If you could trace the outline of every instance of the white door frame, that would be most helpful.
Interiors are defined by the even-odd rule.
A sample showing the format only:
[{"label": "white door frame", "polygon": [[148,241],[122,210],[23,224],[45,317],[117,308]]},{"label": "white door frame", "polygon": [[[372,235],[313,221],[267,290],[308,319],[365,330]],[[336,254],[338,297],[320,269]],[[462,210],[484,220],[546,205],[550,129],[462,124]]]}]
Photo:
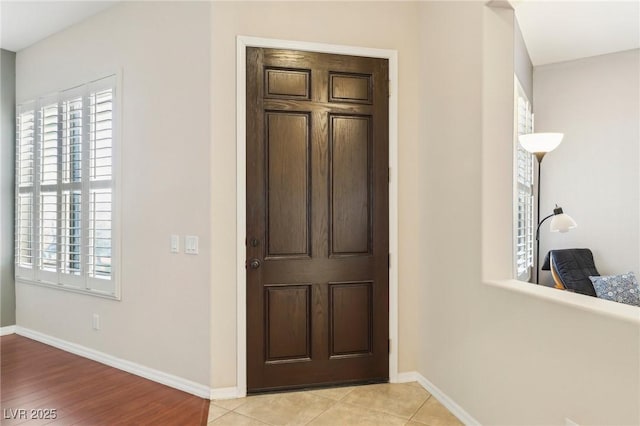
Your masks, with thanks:
[{"label": "white door frame", "polygon": [[389,358],[389,378],[391,382],[397,382],[398,374],[398,179],[397,175],[398,153],[398,98],[397,94],[398,68],[397,50],[392,50],[294,41],[242,36],[237,36],[236,90],[237,114],[236,118],[237,152],[236,200],[237,214],[237,328],[237,396],[241,397],[246,395],[247,387],[246,354],[246,249],[245,245],[246,233],[246,47],[276,48],[367,57],[384,58],[389,60],[390,97],[389,102],[389,161],[390,173],[389,196],[389,244],[390,258],[389,281],[389,336],[391,343]]}]

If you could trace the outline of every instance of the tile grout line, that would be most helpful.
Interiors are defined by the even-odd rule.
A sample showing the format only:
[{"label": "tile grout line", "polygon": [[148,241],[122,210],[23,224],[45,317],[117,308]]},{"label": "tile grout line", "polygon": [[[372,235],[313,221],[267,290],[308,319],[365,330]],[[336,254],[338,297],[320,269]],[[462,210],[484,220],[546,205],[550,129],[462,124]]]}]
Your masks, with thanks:
[{"label": "tile grout line", "polygon": [[[242,399],[246,400],[244,401],[239,405],[233,409],[231,410],[227,410],[228,412],[224,415],[220,417],[223,417],[231,413],[257,421],[262,424],[270,426],[275,426],[265,421],[243,413],[236,411],[238,409],[245,405],[250,397],[248,396],[244,396],[246,397],[239,398],[237,399]],[[224,409],[227,409],[226,408],[215,405],[217,406]]]},{"label": "tile grout line", "polygon": [[[216,406],[216,407],[221,408],[227,411],[226,412],[226,413],[218,417],[210,422],[211,423],[216,421],[222,418],[231,414],[232,413],[234,413],[233,410],[229,410],[223,407]],[[209,424],[209,423],[207,424],[208,426]],[[236,412],[235,414],[237,414]]]},{"label": "tile grout line", "polygon": [[255,417],[248,414],[245,414],[237,412],[236,413],[234,409],[233,413],[243,417],[245,417],[249,419],[254,420],[258,422],[267,426],[278,426],[261,419],[259,419]]},{"label": "tile grout line", "polygon": [[[227,416],[232,413],[234,412],[230,410],[228,410],[227,413],[226,413],[211,421],[207,423],[207,426],[218,420],[223,418],[223,417]],[[239,413],[235,413],[233,414],[237,414]]]},{"label": "tile grout line", "polygon": [[[329,399],[333,402],[332,403],[330,406],[314,417],[304,424],[307,425],[309,424],[319,417],[324,414],[333,407],[341,401],[340,399],[336,400],[330,398],[326,398]],[[320,395],[316,395],[314,396],[318,396]]]},{"label": "tile grout line", "polygon": [[429,393],[429,395],[427,398],[418,408],[412,415],[409,420],[410,421],[414,421],[422,424],[422,422],[413,419],[420,410],[427,402],[433,395]]},{"label": "tile grout line", "polygon": [[[420,409],[432,396],[430,392],[427,392],[429,396],[423,402],[416,410],[416,411],[407,418],[404,417],[397,414],[382,410],[376,408],[376,409],[364,405],[360,405],[355,403],[344,402],[344,403],[354,407],[366,409],[380,414],[389,415],[396,418],[410,422]],[[410,386],[412,386],[406,383],[398,383],[393,385]],[[424,390],[420,385],[419,389]],[[392,383],[387,383],[387,385],[392,385]]]},{"label": "tile grout line", "polygon": [[[333,402],[332,403],[328,408],[324,410],[316,416],[311,419],[307,422],[304,424],[306,425],[310,424],[312,422],[323,414],[324,414],[344,399],[347,395],[353,391],[353,389],[351,389],[341,397],[337,399],[330,398],[328,397],[323,397],[329,399]],[[323,396],[317,394],[312,390],[311,390],[307,392],[309,392],[316,396],[321,397]],[[318,389],[316,390],[320,390],[322,389]]]},{"label": "tile grout line", "polygon": [[272,426],[276,426],[262,419],[258,419],[258,418],[248,414],[241,413],[236,411],[236,409],[240,408],[246,404],[244,403],[232,411],[236,414],[253,420],[254,420],[265,425]]},{"label": "tile grout line", "polygon": [[341,402],[344,404],[348,406],[360,409],[364,409],[375,413],[380,414],[387,416],[394,417],[394,418],[408,422],[411,421],[411,418],[406,418],[387,412],[372,408],[368,407],[366,407],[356,404],[348,402]]},{"label": "tile grout line", "polygon": [[[206,424],[208,425],[218,419],[228,414],[228,413],[232,411],[222,407],[221,407],[215,404],[214,404],[212,400],[209,405],[207,420]],[[217,409],[221,409],[225,411],[224,414],[220,415],[213,419],[209,419],[211,412],[211,406],[213,406],[217,408]]]},{"label": "tile grout line", "polygon": [[[327,408],[317,415],[305,423],[306,426],[324,414],[339,403],[349,395],[354,389],[350,389],[349,391],[339,398],[338,399],[334,399],[329,397],[325,397],[321,395],[316,394],[313,390],[307,391],[309,392],[315,396],[328,399],[332,401],[332,404]],[[320,390],[322,389],[318,389],[316,390]]]},{"label": "tile grout line", "polygon": [[[236,414],[252,419],[269,426],[277,426],[263,419],[260,419],[252,415],[239,412],[235,411],[240,408],[246,404],[246,402],[237,407],[232,411]],[[314,396],[331,401],[332,405],[313,418],[308,422],[304,423],[305,425],[312,421],[319,416],[325,412],[339,401],[329,398],[314,394]],[[265,394],[266,398],[264,399],[270,399],[272,396],[283,395],[290,393],[296,393],[311,392],[309,391],[295,391],[293,392],[289,392],[273,394]]]}]

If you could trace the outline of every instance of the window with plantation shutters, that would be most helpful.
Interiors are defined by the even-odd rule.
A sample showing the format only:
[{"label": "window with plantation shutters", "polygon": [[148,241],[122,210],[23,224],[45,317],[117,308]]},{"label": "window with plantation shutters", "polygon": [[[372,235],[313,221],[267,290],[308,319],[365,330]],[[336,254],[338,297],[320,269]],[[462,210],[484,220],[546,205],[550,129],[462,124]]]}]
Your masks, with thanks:
[{"label": "window with plantation shutters", "polygon": [[114,119],[116,79],[112,76],[18,106],[16,145],[16,251],[15,256],[16,276],[18,280],[111,297],[119,297],[116,283],[114,203]]},{"label": "window with plantation shutters", "polygon": [[516,126],[515,130],[514,153],[515,177],[514,188],[515,192],[514,197],[514,266],[516,278],[522,280],[529,280],[533,263],[534,237],[534,202],[533,197],[534,171],[533,155],[522,148],[518,141],[518,135],[531,133],[533,129],[531,106],[522,88],[516,81],[515,114]]}]

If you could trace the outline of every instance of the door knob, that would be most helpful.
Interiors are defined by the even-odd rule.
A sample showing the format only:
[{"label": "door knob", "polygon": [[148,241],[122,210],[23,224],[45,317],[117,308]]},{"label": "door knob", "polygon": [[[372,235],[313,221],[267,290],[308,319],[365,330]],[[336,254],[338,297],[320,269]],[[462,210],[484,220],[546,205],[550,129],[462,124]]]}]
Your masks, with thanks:
[{"label": "door knob", "polygon": [[261,262],[257,259],[255,258],[250,260],[249,265],[251,269],[257,269],[261,266]]}]

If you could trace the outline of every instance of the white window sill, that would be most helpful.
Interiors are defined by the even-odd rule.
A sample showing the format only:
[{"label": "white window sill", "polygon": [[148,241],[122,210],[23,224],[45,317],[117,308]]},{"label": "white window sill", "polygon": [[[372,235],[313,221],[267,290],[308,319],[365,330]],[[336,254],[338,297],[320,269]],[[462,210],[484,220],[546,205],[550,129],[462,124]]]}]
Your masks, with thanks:
[{"label": "white window sill", "polygon": [[119,296],[110,293],[102,292],[95,290],[89,290],[62,284],[58,284],[46,281],[37,281],[21,277],[15,276],[15,283],[25,284],[59,290],[81,294],[93,296],[117,301],[121,300]]},{"label": "white window sill", "polygon": [[521,293],[575,308],[594,313],[602,314],[614,318],[630,322],[634,324],[640,325],[640,307],[605,300],[594,297],[584,295],[535,284],[515,280],[484,280],[484,284],[494,287],[513,292]]}]

